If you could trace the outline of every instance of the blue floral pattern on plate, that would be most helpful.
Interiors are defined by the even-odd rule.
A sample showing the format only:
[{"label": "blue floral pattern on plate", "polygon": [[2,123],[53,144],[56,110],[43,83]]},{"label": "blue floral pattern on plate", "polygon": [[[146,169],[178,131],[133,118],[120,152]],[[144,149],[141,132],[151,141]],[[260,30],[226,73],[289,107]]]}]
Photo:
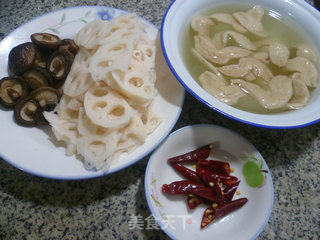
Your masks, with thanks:
[{"label": "blue floral pattern on plate", "polygon": [[105,7],[105,8],[102,9],[96,13],[101,20],[106,20],[108,21],[114,18],[115,16],[115,9]]},{"label": "blue floral pattern on plate", "polygon": [[86,24],[91,21],[95,19],[100,19],[105,21],[109,21],[118,16],[126,13],[125,11],[107,7],[101,7],[99,6],[93,14],[91,10],[89,10],[83,14],[85,15],[73,19],[69,17],[71,16],[67,16],[66,11],[62,12],[62,14],[59,21],[59,19],[58,19],[56,24],[54,24],[46,28],[41,31],[42,32],[50,31],[56,34],[60,34],[60,28],[62,28],[66,26],[67,25],[74,23],[81,23]]}]

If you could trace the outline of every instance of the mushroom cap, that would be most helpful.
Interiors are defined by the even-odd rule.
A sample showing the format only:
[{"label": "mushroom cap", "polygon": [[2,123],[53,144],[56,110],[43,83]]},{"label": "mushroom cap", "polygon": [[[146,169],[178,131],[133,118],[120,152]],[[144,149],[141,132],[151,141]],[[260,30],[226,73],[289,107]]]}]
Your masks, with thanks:
[{"label": "mushroom cap", "polygon": [[36,53],[34,65],[38,67],[43,68],[45,69],[46,67],[46,60],[48,56],[48,55],[47,51],[40,51],[37,47],[36,52]]},{"label": "mushroom cap", "polygon": [[33,43],[41,48],[55,49],[59,47],[61,44],[61,39],[56,35],[48,33],[35,33],[31,35],[31,40]]},{"label": "mushroom cap", "polygon": [[24,78],[28,86],[31,90],[34,90],[41,87],[48,86],[50,85],[51,86],[53,85],[53,81],[52,77],[47,70],[36,66],[35,66],[23,73],[23,78]]},{"label": "mushroom cap", "polygon": [[16,76],[9,76],[11,77],[6,77],[1,79],[0,84],[0,102],[4,107],[11,108],[15,106],[19,101],[22,98],[26,97],[28,93],[28,89],[25,80],[20,77]]},{"label": "mushroom cap", "polygon": [[28,98],[24,98],[15,106],[14,111],[14,118],[17,124],[27,127],[32,127],[36,125],[36,120],[41,112],[42,112],[41,108],[37,102],[37,101],[31,98],[27,97]]},{"label": "mushroom cap", "polygon": [[49,58],[47,62],[47,69],[48,71],[54,79],[59,81],[64,80],[67,76],[70,70],[72,64],[72,60],[70,56],[66,51],[62,50],[56,50]]},{"label": "mushroom cap", "polygon": [[20,74],[24,72],[33,66],[35,61],[36,55],[36,47],[33,43],[29,42],[27,42],[14,47],[10,52],[8,58],[9,69],[12,73],[16,74]]},{"label": "mushroom cap", "polygon": [[61,96],[61,92],[58,90],[51,87],[41,87],[31,92],[29,96],[37,101],[41,108],[48,108],[49,106],[56,105],[60,100]]},{"label": "mushroom cap", "polygon": [[[69,46],[67,45],[61,45],[58,50],[61,51],[65,52],[68,56],[69,54],[69,57],[71,62],[71,66],[72,65],[73,62],[76,54],[75,54],[69,50]],[[71,67],[70,65],[70,69]]]},{"label": "mushroom cap", "polygon": [[70,39],[63,39],[61,45],[60,44],[60,49],[63,48],[67,49],[68,51],[74,55],[79,51],[79,47],[78,46],[75,42],[74,40]]}]

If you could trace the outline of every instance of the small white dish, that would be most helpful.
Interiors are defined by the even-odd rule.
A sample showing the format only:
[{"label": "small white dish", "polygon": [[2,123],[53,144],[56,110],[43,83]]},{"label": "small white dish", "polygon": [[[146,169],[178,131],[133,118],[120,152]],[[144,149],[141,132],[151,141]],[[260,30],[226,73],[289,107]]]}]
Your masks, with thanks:
[{"label": "small white dish", "polygon": [[[286,128],[295,128],[302,127],[316,123],[320,121],[320,89],[319,85],[313,92],[310,101],[306,106],[298,110],[272,114],[258,114],[252,113],[238,109],[223,103],[209,94],[193,79],[185,65],[183,60],[181,47],[184,34],[186,29],[190,24],[192,17],[201,13],[205,10],[211,9],[222,4],[235,3],[243,3],[249,5],[259,5],[266,9],[270,9],[266,14],[277,16],[281,16],[285,19],[298,25],[301,30],[307,34],[314,45],[319,58],[320,47],[318,43],[320,42],[320,31],[313,26],[320,26],[320,15],[318,11],[304,0],[258,0],[260,1],[244,0],[239,1],[231,0],[199,0],[195,1],[187,0],[175,0],[168,9],[164,17],[162,25],[161,34],[162,48],[167,61],[172,71],[180,82],[194,97],[214,110],[226,116],[244,123],[260,127],[281,129]],[[320,69],[319,62],[316,68]]]},{"label": "small white dish", "polygon": [[[179,117],[184,99],[184,90],[172,74],[166,64],[159,45],[158,50],[161,68],[161,78],[157,82],[157,86],[159,93],[156,98],[153,105],[154,112],[160,115],[162,122],[158,128],[150,135],[147,138],[146,142],[130,154],[122,154],[118,160],[113,162],[108,172],[96,171],[87,171],[84,167],[82,162],[74,157],[66,157],[64,146],[56,145],[49,139],[55,139],[52,133],[51,129],[27,128],[21,127],[14,123],[13,118],[13,112],[0,109],[0,117],[1,121],[0,128],[0,156],[9,163],[18,168],[29,173],[48,178],[65,179],[80,179],[96,177],[115,172],[127,167],[146,156],[169,134]],[[8,54],[13,47],[19,44],[30,40],[30,35],[35,32],[47,32],[59,35],[62,38],[73,38],[76,33],[88,22],[97,19],[109,20],[126,12],[122,10],[100,6],[84,6],[57,10],[38,17],[24,24],[11,33],[0,42],[0,79],[8,75],[7,68]],[[155,39],[158,33],[157,28],[147,21],[142,19],[147,25],[146,33],[151,37]]]},{"label": "small white dish", "polygon": [[[266,225],[270,216],[272,209],[274,196],[272,178],[269,168],[263,158],[253,145],[244,138],[231,130],[218,126],[201,124],[182,128],[172,133],[151,156],[146,170],[145,179],[145,192],[148,204],[151,211],[158,224],[161,228],[169,236],[173,239],[193,240],[195,239],[200,240],[215,239],[242,240],[255,239],[262,231]],[[202,204],[193,210],[189,210],[186,203],[186,196],[169,195],[161,193],[161,185],[184,179],[167,163],[167,159],[196,149],[212,142],[214,146],[208,159],[215,159],[229,162],[231,167],[235,170],[232,174],[241,180],[238,190],[241,192],[241,196],[235,195],[234,199],[245,197],[248,198],[248,202],[243,207],[221,219],[212,223],[204,229],[200,230],[200,225],[203,213],[207,206]],[[243,174],[243,169],[249,164],[258,164],[260,171],[264,178],[258,187],[250,187]],[[254,173],[251,172],[245,176],[250,178]]]}]

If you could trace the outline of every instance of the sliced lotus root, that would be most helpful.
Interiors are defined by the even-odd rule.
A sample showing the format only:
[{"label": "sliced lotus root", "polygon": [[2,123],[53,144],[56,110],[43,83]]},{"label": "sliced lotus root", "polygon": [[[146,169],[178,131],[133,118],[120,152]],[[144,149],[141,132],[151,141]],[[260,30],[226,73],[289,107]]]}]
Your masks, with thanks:
[{"label": "sliced lotus root", "polygon": [[107,135],[99,136],[94,136],[90,135],[82,136],[77,140],[77,152],[83,156],[85,160],[89,165],[93,166],[98,170],[110,166],[113,153],[116,149],[119,139],[119,135],[115,130]]},{"label": "sliced lotus root", "polygon": [[129,26],[131,25],[135,25],[138,21],[137,15],[134,13],[130,13],[132,14],[124,14],[117,17],[113,19],[111,23],[115,23],[115,24],[120,26],[129,25]]},{"label": "sliced lotus root", "polygon": [[71,156],[77,154],[77,148],[76,144],[70,143],[68,145],[67,143],[66,152],[66,156]]},{"label": "sliced lotus root", "polygon": [[84,104],[86,114],[90,118],[92,122],[100,126],[107,128],[119,127],[128,123],[134,114],[134,111],[129,105],[124,98],[109,88],[108,87],[92,86],[85,95]]},{"label": "sliced lotus root", "polygon": [[142,26],[136,15],[137,14],[125,14],[127,15],[122,15],[113,19],[108,26],[106,34],[104,38],[100,41],[100,45],[103,45],[108,44],[112,42],[118,41],[120,39],[126,38],[128,37],[133,38],[134,43],[136,43],[139,39],[142,32]]},{"label": "sliced lotus root", "polygon": [[80,63],[76,62],[74,62],[66,80],[63,87],[63,90],[65,94],[71,97],[75,97],[81,95],[87,91],[94,82],[92,80],[91,75],[88,70],[86,66]]},{"label": "sliced lotus root", "polygon": [[155,62],[156,48],[154,45],[140,44],[141,43],[137,44],[133,52],[133,56],[130,65],[132,65],[134,67],[142,67],[146,69],[151,69],[155,67]]},{"label": "sliced lotus root", "polygon": [[74,40],[78,46],[82,46],[88,49],[92,49],[95,48],[104,37],[106,35],[107,29],[109,23],[106,21],[99,20],[95,20],[84,26],[76,35]]},{"label": "sliced lotus root", "polygon": [[[150,39],[149,35],[146,33],[142,33],[140,37],[139,43],[150,45],[156,45],[156,40],[154,39]],[[158,37],[158,32],[157,35]]]},{"label": "sliced lotus root", "polygon": [[126,152],[130,153],[132,151],[137,147],[145,142],[147,135],[145,127],[140,117],[136,115],[135,115],[130,122],[128,126],[121,131],[122,133],[120,140],[118,144],[117,151]]},{"label": "sliced lotus root", "polygon": [[146,112],[142,114],[141,119],[145,127],[146,131],[146,132],[148,135],[155,131],[156,128],[161,124],[162,120],[160,117],[151,110],[149,109],[148,108]]},{"label": "sliced lotus root", "polygon": [[58,114],[59,118],[67,120],[70,120],[74,122],[77,122],[79,117],[79,108],[83,106],[83,104],[79,101],[75,99],[73,99],[65,95],[61,98],[61,99],[59,104],[56,109]]},{"label": "sliced lotus root", "polygon": [[53,132],[58,141],[62,141],[68,144],[73,143],[71,144],[76,144],[78,136],[77,125],[77,123],[72,121],[60,118],[55,114],[51,112],[43,112],[44,116],[48,122],[49,122],[52,127]]},{"label": "sliced lotus root", "polygon": [[133,50],[133,38],[125,38],[115,42],[105,45],[99,48],[93,56],[91,57],[89,65],[89,70],[91,74],[93,80],[96,81],[105,80],[109,72],[115,70],[119,70],[123,72],[127,72],[130,62]]},{"label": "sliced lotus root", "polygon": [[155,90],[153,81],[151,81],[151,72],[146,72],[141,69],[141,71],[135,69],[131,69],[126,74],[122,74],[119,72],[114,71],[110,74],[109,79],[109,84],[114,88],[121,92],[122,94],[135,101],[142,102],[149,102],[155,98],[156,94],[156,90]]},{"label": "sliced lotus root", "polygon": [[85,109],[80,107],[79,112],[78,130],[81,135],[83,135],[102,136],[107,134],[111,131],[109,129],[99,126],[93,123],[87,115],[86,116]]}]

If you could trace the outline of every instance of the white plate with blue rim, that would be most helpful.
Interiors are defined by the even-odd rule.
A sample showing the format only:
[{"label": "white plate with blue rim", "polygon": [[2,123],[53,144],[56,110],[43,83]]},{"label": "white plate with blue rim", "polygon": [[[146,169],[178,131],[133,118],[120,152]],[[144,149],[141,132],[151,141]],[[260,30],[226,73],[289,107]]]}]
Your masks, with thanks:
[{"label": "white plate with blue rim", "polygon": [[[55,145],[50,139],[54,138],[49,127],[47,129],[31,128],[26,128],[16,125],[13,120],[13,112],[0,109],[0,117],[1,121],[0,128],[0,157],[16,167],[29,173],[48,178],[63,179],[81,179],[97,177],[115,172],[125,168],[129,166],[148,155],[169,134],[179,117],[184,99],[184,90],[172,74],[166,64],[159,44],[158,52],[159,66],[164,73],[161,81],[157,81],[156,87],[159,93],[155,99],[153,105],[154,111],[162,118],[162,122],[158,128],[151,134],[147,138],[146,142],[130,154],[122,154],[117,161],[113,162],[108,172],[86,170],[82,162],[74,156],[68,158],[65,154],[65,148],[59,145]],[[35,18],[19,27],[3,39],[0,43],[0,79],[4,77],[8,76],[7,65],[9,52],[14,47],[24,42],[30,41],[30,35],[35,32],[46,32],[55,34],[62,38],[73,38],[76,33],[87,23],[96,19],[109,20],[127,12],[122,10],[100,6],[84,6],[57,10]],[[145,31],[152,39],[156,39],[158,34],[158,29],[152,24],[141,18],[142,21],[146,23],[147,27]]]},{"label": "white plate with blue rim", "polygon": [[[184,127],[172,133],[151,156],[146,170],[145,179],[145,192],[148,204],[153,216],[160,227],[167,235],[173,239],[189,240],[212,239],[244,240],[255,239],[262,232],[268,221],[272,210],[273,204],[274,193],[271,173],[264,159],[254,146],[244,138],[238,134],[232,131],[222,127],[214,125],[201,124]],[[201,230],[200,226],[203,213],[208,206],[203,203],[193,210],[188,209],[186,200],[187,196],[168,195],[161,192],[161,188],[163,184],[170,184],[171,182],[183,180],[183,178],[167,163],[167,159],[196,149],[213,142],[213,148],[208,159],[213,159],[228,162],[233,170],[232,175],[236,176],[240,181],[237,194],[235,194],[233,199],[245,197],[249,200],[243,207],[231,213],[223,218],[215,220],[206,227]]]}]

